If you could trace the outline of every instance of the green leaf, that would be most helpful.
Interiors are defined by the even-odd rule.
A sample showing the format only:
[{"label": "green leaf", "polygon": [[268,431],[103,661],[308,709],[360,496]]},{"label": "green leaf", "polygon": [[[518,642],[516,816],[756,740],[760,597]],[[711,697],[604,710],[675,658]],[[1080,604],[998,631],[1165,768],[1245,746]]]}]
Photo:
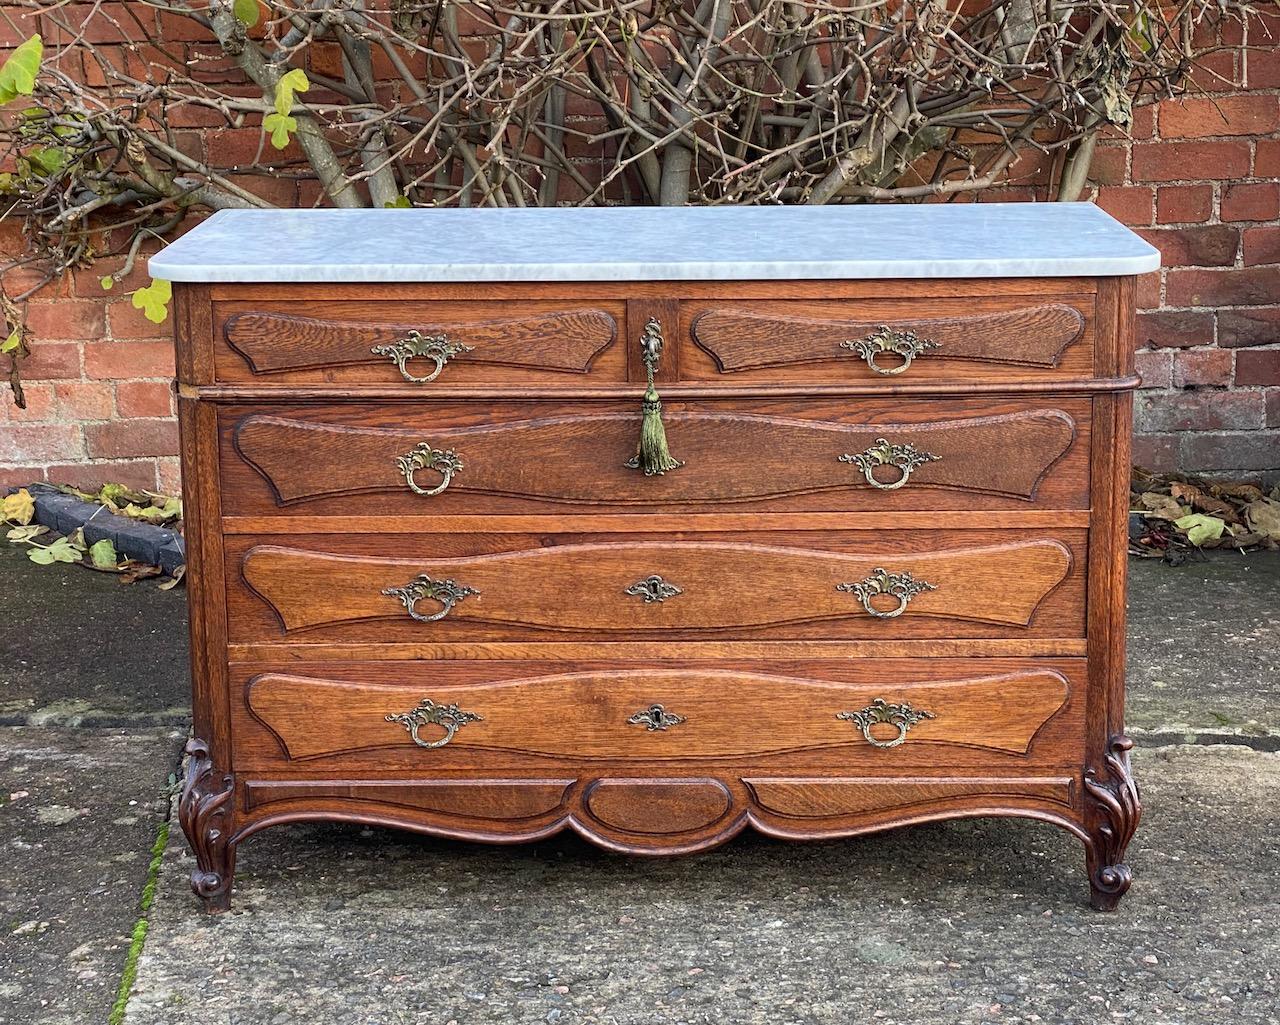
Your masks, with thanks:
[{"label": "green leaf", "polygon": [[1220,539],[1225,529],[1225,521],[1217,517],[1197,513],[1193,513],[1174,521],[1174,525],[1185,532],[1190,543],[1198,547],[1202,545],[1207,541]]},{"label": "green leaf", "polygon": [[285,117],[291,113],[294,102],[294,94],[307,91],[310,85],[308,77],[303,70],[295,68],[280,77],[276,85],[274,106],[277,113]]},{"label": "green leaf", "polygon": [[33,92],[35,79],[39,70],[43,49],[42,39],[39,34],[35,34],[13,50],[0,69],[0,104],[6,104],[19,95],[29,96]]},{"label": "green leaf", "polygon": [[149,501],[148,495],[143,491],[132,489],[121,483],[109,483],[103,484],[96,497],[98,501],[117,507],[130,503],[145,503]]},{"label": "green leaf", "polygon": [[233,12],[236,18],[250,28],[254,27],[258,22],[260,14],[257,0],[234,0],[233,7]]},{"label": "green leaf", "polygon": [[136,308],[142,310],[149,321],[158,324],[164,322],[168,314],[167,305],[173,296],[170,282],[153,278],[148,285],[138,289],[132,294],[132,305]]},{"label": "green leaf", "polygon": [[45,526],[36,524],[15,527],[8,531],[6,536],[9,541],[15,543],[20,543],[28,541],[47,532],[49,528]]},{"label": "green leaf", "polygon": [[106,275],[100,279],[100,285],[104,291],[109,291],[114,287],[115,281],[114,277],[111,275]]},{"label": "green leaf", "polygon": [[54,562],[73,563],[80,561],[82,552],[76,549],[67,538],[60,538],[48,546],[34,546],[28,550],[28,556],[32,562],[42,565],[48,565]]},{"label": "green leaf", "polygon": [[263,128],[270,133],[272,145],[278,149],[284,149],[289,145],[290,133],[297,131],[297,121],[293,117],[273,112],[264,117]]},{"label": "green leaf", "polygon": [[35,509],[34,501],[27,488],[23,488],[4,497],[0,510],[0,515],[4,519],[20,526],[29,524],[33,518]]},{"label": "green leaf", "polygon": [[384,203],[384,208],[392,208],[405,209],[412,208],[412,203],[406,196],[400,195],[395,200]]},{"label": "green leaf", "polygon": [[103,538],[89,547],[89,555],[94,566],[99,569],[116,569],[118,560],[117,554],[112,541],[108,538]]},{"label": "green leaf", "polygon": [[25,153],[25,158],[37,171],[41,172],[46,176],[55,176],[65,168],[68,160],[68,151],[63,147],[34,147]]},{"label": "green leaf", "polygon": [[20,331],[14,330],[0,345],[0,353],[6,353],[14,351],[19,347],[21,340]]}]

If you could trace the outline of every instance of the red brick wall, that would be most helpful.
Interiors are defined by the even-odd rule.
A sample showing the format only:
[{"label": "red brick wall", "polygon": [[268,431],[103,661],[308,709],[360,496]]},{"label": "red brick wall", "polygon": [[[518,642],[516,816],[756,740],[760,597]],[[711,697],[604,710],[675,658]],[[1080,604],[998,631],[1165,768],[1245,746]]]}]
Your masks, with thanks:
[{"label": "red brick wall", "polygon": [[[1137,399],[1135,459],[1150,467],[1277,478],[1280,469],[1280,129],[1280,16],[1254,22],[1247,40],[1238,25],[1195,83],[1206,95],[1139,109],[1130,137],[1113,137],[1098,147],[1093,199],[1162,249],[1165,268],[1141,282],[1137,362],[1148,386]],[[46,479],[86,486],[108,479],[171,491],[179,484],[170,379],[173,365],[168,325],[154,326],[133,309],[124,294],[147,280],[141,269],[104,294],[98,279],[119,265],[102,261],[41,293],[29,306],[34,356],[23,367],[29,409],[17,410],[7,395],[0,397],[0,484]],[[256,129],[222,130],[208,139],[195,122],[179,133],[185,147],[244,145],[256,152]],[[253,181],[279,202],[311,201],[282,178]],[[8,253],[21,245],[10,225],[0,224],[0,241]],[[1037,188],[1005,190],[1008,197],[1035,198]],[[184,44],[207,54],[207,42]],[[187,39],[193,26],[183,20],[179,26]]]},{"label": "red brick wall", "polygon": [[1280,477],[1280,97],[1280,15],[1251,23],[1247,40],[1238,24],[1221,42],[1226,45],[1195,78],[1202,94],[1140,110],[1129,138],[1112,140],[1100,147],[1094,167],[1097,202],[1161,249],[1164,268],[1141,282],[1136,362],[1146,386],[1136,400],[1134,461],[1155,469],[1181,469],[1230,476],[1259,476],[1270,482]]}]

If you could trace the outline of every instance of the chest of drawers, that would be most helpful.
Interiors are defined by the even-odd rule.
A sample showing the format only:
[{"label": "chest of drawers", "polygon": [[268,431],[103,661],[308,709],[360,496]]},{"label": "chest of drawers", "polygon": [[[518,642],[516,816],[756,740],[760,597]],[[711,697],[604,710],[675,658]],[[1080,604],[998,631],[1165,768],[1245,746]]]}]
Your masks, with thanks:
[{"label": "chest of drawers", "polygon": [[711,847],[749,827],[785,839],[827,838],[958,816],[1028,816],[1066,828],[1083,842],[1094,906],[1112,909],[1131,881],[1124,853],[1141,813],[1122,726],[1125,545],[1134,275],[1155,267],[1155,251],[1091,206],[1074,205],[834,209],[251,212],[220,213],[151,261],[154,276],[174,279],[183,470],[187,515],[195,716],[179,819],[197,860],[192,885],[211,910],[228,907],[238,844],[267,825],[330,818],[503,844],[569,829],[616,852],[675,855]]}]

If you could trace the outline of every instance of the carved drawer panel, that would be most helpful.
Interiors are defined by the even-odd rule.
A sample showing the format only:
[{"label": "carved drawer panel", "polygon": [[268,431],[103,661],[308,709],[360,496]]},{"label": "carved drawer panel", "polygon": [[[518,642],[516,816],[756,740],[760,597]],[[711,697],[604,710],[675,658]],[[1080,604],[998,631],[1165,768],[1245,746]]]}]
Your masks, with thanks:
[{"label": "carved drawer panel", "polygon": [[1028,297],[997,298],[815,301],[692,301],[682,304],[681,313],[687,348],[680,356],[683,379],[737,383],[788,380],[827,384],[880,381],[903,385],[961,379],[982,379],[1004,382],[1034,378],[1085,378],[1092,374],[1093,332],[1092,296]]},{"label": "carved drawer panel", "polygon": [[218,304],[215,317],[220,323],[216,333],[215,374],[219,381],[290,384],[399,384],[427,395],[437,386],[485,383],[570,382],[590,373],[593,383],[626,380],[626,356],[618,340],[625,309],[621,302],[559,302],[529,301],[520,303],[383,301],[374,303],[335,300],[322,302],[254,304],[241,301]]},{"label": "carved drawer panel", "polygon": [[[331,771],[334,761],[427,773],[447,768],[540,765],[554,776],[581,764],[642,760],[647,764],[749,763],[769,777],[769,766],[842,765],[893,773],[984,758],[993,764],[1050,764],[1083,735],[1083,664],[1079,660],[958,662],[872,661],[864,663],[794,663],[779,667],[720,665],[603,665],[595,667],[532,663],[383,663],[270,667],[232,666],[233,687],[243,696],[237,714],[245,723],[237,755],[238,766],[260,768],[289,764]],[[826,801],[853,809],[854,795],[829,795]],[[775,792],[773,804],[786,810],[787,798]]]},{"label": "carved drawer panel", "polygon": [[374,496],[360,503],[361,512],[404,515],[603,510],[739,511],[754,508],[827,511],[967,509],[1087,509],[1090,400],[1078,398],[1000,400],[815,400],[663,401],[666,437],[682,468],[650,477],[624,465],[635,452],[641,421],[636,404],[504,402],[401,407],[376,411],[337,407],[227,407],[221,413],[225,512],[230,515],[340,515],[352,512],[351,495]]},{"label": "carved drawer panel", "polygon": [[229,633],[232,642],[422,642],[530,640],[622,641],[649,636],[668,641],[741,637],[791,639],[1047,637],[1083,637],[1083,533],[926,531],[773,532],[707,537],[618,536],[602,541],[579,535],[387,535],[359,538],[229,537],[227,577],[232,582]]}]

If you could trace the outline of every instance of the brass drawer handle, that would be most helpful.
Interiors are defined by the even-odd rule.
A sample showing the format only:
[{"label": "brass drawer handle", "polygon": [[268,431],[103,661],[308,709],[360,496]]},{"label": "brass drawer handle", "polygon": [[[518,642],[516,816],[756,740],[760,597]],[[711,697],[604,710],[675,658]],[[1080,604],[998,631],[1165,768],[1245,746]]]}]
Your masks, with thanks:
[{"label": "brass drawer handle", "polygon": [[[893,329],[882,324],[876,331],[862,339],[841,341],[840,347],[852,351],[864,359],[870,369],[879,374],[887,376],[901,374],[909,368],[914,358],[923,354],[928,350],[940,347],[940,343],[927,339],[918,338],[914,331]],[[886,353],[900,356],[903,362],[899,366],[883,367],[877,361],[877,357]]]},{"label": "brass drawer handle", "polygon": [[[381,594],[398,598],[403,604],[410,617],[418,622],[429,623],[443,619],[457,603],[469,596],[480,594],[477,590],[468,586],[458,584],[452,579],[436,580],[425,574],[420,574],[409,583],[402,587],[395,587],[382,590]],[[417,612],[415,608],[416,603],[424,598],[440,602],[442,606],[441,610],[429,616]]]},{"label": "brass drawer handle", "polygon": [[[431,497],[441,493],[450,485],[453,475],[463,470],[463,463],[454,450],[434,450],[428,442],[422,442],[411,451],[396,458],[396,467],[404,477],[409,488],[416,494]],[[417,484],[414,477],[415,473],[422,470],[430,470],[439,473],[443,479],[435,488],[425,489]]]},{"label": "brass drawer handle", "polygon": [[[839,455],[838,462],[856,465],[863,473],[867,483],[880,490],[895,490],[905,485],[915,469],[929,461],[940,461],[941,457],[918,449],[909,443],[891,444],[884,438],[879,438],[875,444],[860,453]],[[896,468],[901,475],[896,480],[886,483],[876,478],[874,472],[879,466],[890,466]]]},{"label": "brass drawer handle", "polygon": [[[912,598],[923,592],[937,590],[936,585],[923,581],[916,581],[909,572],[890,574],[885,569],[877,567],[872,575],[857,583],[841,583],[836,586],[837,591],[855,594],[860,600],[866,612],[875,618],[895,618],[903,614]],[[883,593],[897,599],[897,606],[887,611],[881,611],[872,606],[872,597]]]},{"label": "brass drawer handle", "polygon": [[666,730],[672,726],[681,724],[687,721],[686,717],[666,711],[663,705],[655,704],[634,714],[627,719],[627,724],[638,725],[643,725],[649,732]]},{"label": "brass drawer handle", "polygon": [[668,583],[659,575],[652,575],[635,583],[624,589],[625,595],[641,597],[645,604],[662,603],[668,598],[674,597],[683,594],[683,590],[678,586]]},{"label": "brass drawer handle", "polygon": [[[865,740],[873,746],[880,748],[891,748],[901,745],[906,739],[908,730],[923,720],[937,718],[933,712],[915,709],[909,703],[889,704],[877,697],[871,704],[857,711],[838,712],[835,718],[854,723],[860,730]],[[888,724],[897,728],[897,736],[887,741],[880,740],[872,735],[871,728],[878,724]]]},{"label": "brass drawer handle", "polygon": [[[470,722],[483,721],[483,717],[479,714],[460,710],[457,704],[441,705],[425,697],[414,709],[402,714],[389,714],[384,717],[386,722],[397,722],[404,726],[415,744],[426,749],[440,748],[450,742],[460,727]],[[441,726],[445,730],[445,734],[441,739],[434,741],[423,741],[419,735],[419,730],[428,724]]]},{"label": "brass drawer handle", "polygon": [[[390,358],[406,381],[422,384],[432,382],[437,378],[447,362],[455,356],[472,351],[473,347],[459,342],[451,341],[445,333],[424,335],[414,329],[405,337],[388,344],[373,346],[370,350],[373,354]],[[406,367],[407,361],[419,357],[434,361],[434,370],[425,377],[414,377]]]}]

